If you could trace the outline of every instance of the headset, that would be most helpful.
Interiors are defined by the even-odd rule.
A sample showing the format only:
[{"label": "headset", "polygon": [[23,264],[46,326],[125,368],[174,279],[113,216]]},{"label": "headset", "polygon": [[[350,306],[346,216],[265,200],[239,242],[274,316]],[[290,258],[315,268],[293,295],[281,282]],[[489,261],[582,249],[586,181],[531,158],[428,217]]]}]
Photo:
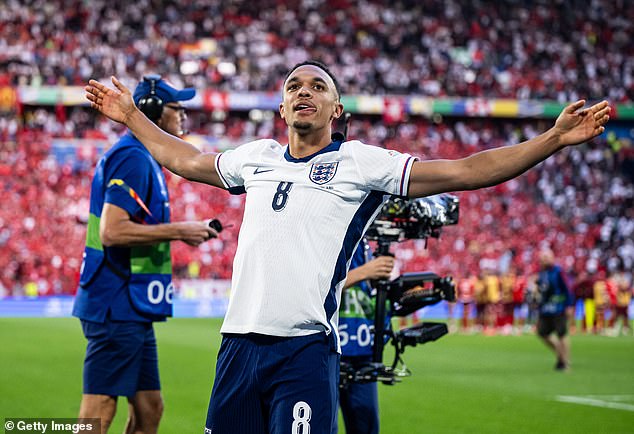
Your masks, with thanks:
[{"label": "headset", "polygon": [[143,76],[143,80],[150,85],[150,93],[140,99],[137,105],[138,107],[151,121],[156,122],[161,117],[163,110],[164,102],[156,93],[156,83],[161,80],[161,76],[157,74]]}]

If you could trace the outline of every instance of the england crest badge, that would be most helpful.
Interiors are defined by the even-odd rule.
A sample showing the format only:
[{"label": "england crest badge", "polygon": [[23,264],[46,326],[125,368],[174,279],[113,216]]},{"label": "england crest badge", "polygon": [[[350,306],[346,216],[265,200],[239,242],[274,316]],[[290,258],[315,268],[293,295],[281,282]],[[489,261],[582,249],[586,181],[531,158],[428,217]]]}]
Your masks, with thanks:
[{"label": "england crest badge", "polygon": [[333,179],[336,173],[339,162],[332,162],[330,163],[313,163],[311,168],[309,177],[311,181],[317,184],[321,185],[326,183]]}]

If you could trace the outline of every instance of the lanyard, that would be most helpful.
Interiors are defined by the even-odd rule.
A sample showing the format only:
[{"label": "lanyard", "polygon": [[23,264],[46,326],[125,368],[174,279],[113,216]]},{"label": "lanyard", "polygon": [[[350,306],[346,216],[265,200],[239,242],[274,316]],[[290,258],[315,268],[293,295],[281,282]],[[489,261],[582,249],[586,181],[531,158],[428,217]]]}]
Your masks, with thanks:
[{"label": "lanyard", "polygon": [[[130,195],[137,203],[146,213],[153,223],[157,224],[160,223],[153,215],[147,206],[142,200],[133,188],[129,186],[121,179],[113,179],[108,183],[108,187],[115,185],[119,186],[126,190]],[[141,223],[145,224],[145,221],[141,220]]]}]

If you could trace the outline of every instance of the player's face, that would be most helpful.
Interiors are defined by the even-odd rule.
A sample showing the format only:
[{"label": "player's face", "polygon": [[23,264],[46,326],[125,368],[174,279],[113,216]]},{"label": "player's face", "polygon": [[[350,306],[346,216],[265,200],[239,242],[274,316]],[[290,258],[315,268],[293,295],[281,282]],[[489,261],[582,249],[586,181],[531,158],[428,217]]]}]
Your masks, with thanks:
[{"label": "player's face", "polygon": [[301,134],[310,132],[330,125],[333,119],[337,118],[342,114],[343,106],[338,100],[334,83],[328,74],[320,68],[312,65],[305,65],[296,69],[288,78],[284,84],[283,91],[283,101],[280,105],[280,113],[287,125]]},{"label": "player's face", "polygon": [[179,137],[184,134],[184,126],[187,116],[184,108],[178,102],[171,102],[164,105],[161,117],[157,123],[158,126],[165,131],[171,134]]}]

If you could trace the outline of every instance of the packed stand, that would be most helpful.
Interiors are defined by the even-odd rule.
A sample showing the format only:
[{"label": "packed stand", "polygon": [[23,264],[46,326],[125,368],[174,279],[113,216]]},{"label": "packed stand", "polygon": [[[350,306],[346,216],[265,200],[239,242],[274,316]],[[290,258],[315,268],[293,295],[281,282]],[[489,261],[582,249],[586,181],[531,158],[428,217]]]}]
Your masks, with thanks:
[{"label": "packed stand", "polygon": [[[589,144],[561,153],[519,178],[489,189],[459,193],[461,212],[459,225],[444,227],[440,240],[430,239],[426,249],[424,241],[409,241],[393,247],[400,272],[430,270],[442,275],[451,274],[462,289],[474,286],[462,300],[471,298],[478,327],[506,327],[519,300],[529,299],[530,277],[536,270],[537,249],[547,244],[556,251],[558,261],[568,273],[578,298],[583,300],[596,299],[598,307],[618,303],[616,285],[607,285],[605,292],[595,283],[621,274],[623,285],[631,289],[631,271],[634,260],[631,231],[634,220],[632,214],[633,182],[622,169],[634,160],[630,147],[606,146],[602,138],[595,144]],[[25,128],[16,132],[8,126],[0,131],[3,135],[0,160],[1,200],[13,206],[0,209],[0,236],[1,290],[5,295],[74,294],[84,241],[89,188],[97,153],[78,153],[75,159],[59,161],[52,156],[50,147],[51,137],[73,129],[69,125],[82,125],[87,141],[112,143],[122,131],[116,128],[102,129],[102,120],[85,107],[68,110],[61,122],[59,109],[32,108],[23,114]],[[421,158],[457,158],[479,150],[518,142],[547,127],[534,121],[452,120],[436,123],[421,118],[388,127],[375,117],[354,117],[349,133],[350,137],[417,155]],[[243,207],[243,196],[231,196],[227,192],[168,175],[173,221],[219,218],[226,227],[219,238],[194,249],[182,243],[173,243],[173,261],[177,278],[229,279]],[[274,137],[284,144],[286,128],[282,120],[275,116],[265,116],[254,123],[246,114],[233,114],[222,120],[214,120],[211,113],[195,112],[190,114],[190,126],[196,132],[225,138],[236,144],[260,137]],[[483,281],[490,290],[476,291]],[[507,282],[518,278],[518,288]],[[598,315],[613,309],[598,308]]]},{"label": "packed stand", "polygon": [[0,210],[0,296],[25,294],[30,296],[74,293],[81,262],[81,253],[85,238],[85,228],[82,223],[87,217],[90,183],[89,172],[75,171],[71,164],[59,164],[50,152],[50,136],[35,130],[18,132],[16,142],[0,141],[0,200],[3,205]]},{"label": "packed stand", "polygon": [[132,83],[149,70],[163,74],[175,83],[231,91],[276,91],[288,66],[308,58],[319,58],[331,65],[348,94],[414,94],[434,96],[486,97],[572,101],[579,97],[624,102],[634,101],[634,10],[628,0],[501,1],[409,0],[392,1],[312,0],[295,1],[263,0],[255,8],[250,0],[202,0],[187,2],[142,0],[131,2],[97,0],[89,2],[61,0],[7,0],[0,10],[0,62],[4,65],[0,85],[84,85],[89,78],[106,78],[113,74]]}]

